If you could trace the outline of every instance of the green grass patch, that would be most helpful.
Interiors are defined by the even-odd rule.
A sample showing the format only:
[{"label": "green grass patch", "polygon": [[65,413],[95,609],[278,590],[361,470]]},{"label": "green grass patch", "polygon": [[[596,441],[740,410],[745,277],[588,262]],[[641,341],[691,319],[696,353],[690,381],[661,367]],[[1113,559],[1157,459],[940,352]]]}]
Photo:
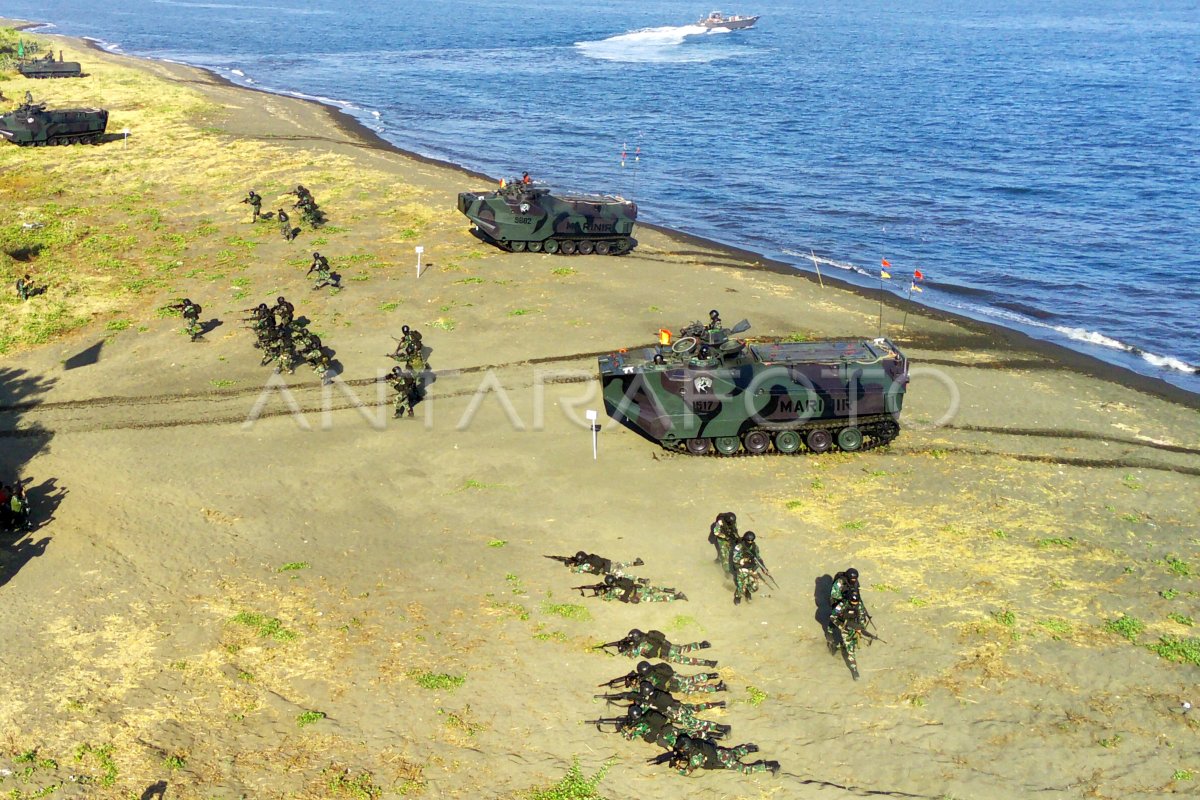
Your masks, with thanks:
[{"label": "green grass patch", "polygon": [[420,687],[430,690],[453,690],[465,685],[466,677],[444,673],[436,673],[428,671],[413,671],[407,674]]},{"label": "green grass patch", "polygon": [[588,621],[592,618],[590,613],[586,607],[582,605],[570,603],[552,603],[546,600],[542,604],[542,612],[561,617],[565,619],[579,621]]},{"label": "green grass patch", "polygon": [[1050,633],[1052,638],[1057,639],[1070,635],[1072,631],[1071,626],[1066,622],[1062,620],[1053,619],[1037,620],[1035,624]]},{"label": "green grass patch", "polygon": [[522,796],[522,800],[608,800],[600,794],[597,789],[614,762],[611,758],[601,766],[598,771],[589,777],[584,777],[577,756],[568,771],[560,780],[551,786],[529,790]]},{"label": "green grass patch", "polygon": [[1016,617],[1015,613],[1008,609],[993,612],[992,616],[995,622],[1003,626],[1011,628],[1015,626],[1016,622]]},{"label": "green grass patch", "polygon": [[455,280],[454,283],[457,284],[467,285],[482,284],[486,282],[484,278],[471,276],[466,278]]},{"label": "green grass patch", "polygon": [[440,317],[429,323],[431,326],[445,331],[452,331],[456,328],[456,324],[452,319],[445,317]]},{"label": "green grass patch", "polygon": [[747,703],[752,706],[756,707],[760,706],[769,697],[768,693],[753,686],[747,686],[746,690],[749,696]]},{"label": "green grass patch", "polygon": [[1158,643],[1147,646],[1150,650],[1166,660],[1178,663],[1190,663],[1196,666],[1200,666],[1200,639],[1192,638],[1183,638],[1169,635],[1160,637]]},{"label": "green grass patch", "polygon": [[507,544],[507,540],[499,539],[493,539],[489,541],[487,546],[493,548],[499,548],[503,547]]},{"label": "green grass patch", "polygon": [[400,306],[400,302],[387,302],[380,304],[379,309],[385,312],[391,312],[396,310]]},{"label": "green grass patch", "polygon": [[496,483],[487,483],[478,481],[471,479],[466,479],[458,491],[469,490],[482,490],[500,488],[507,488],[505,485]]},{"label": "green grass patch", "polygon": [[107,322],[105,326],[106,330],[115,332],[129,329],[132,325],[132,321],[125,319],[114,319]]},{"label": "green grass patch", "polygon": [[1187,627],[1192,627],[1195,623],[1192,617],[1176,612],[1172,612],[1167,615],[1169,619],[1180,625]]},{"label": "green grass patch", "polygon": [[1172,776],[1172,780],[1180,781],[1181,780],[1192,781],[1194,776],[1192,771],[1188,770],[1176,770]]},{"label": "green grass patch", "polygon": [[163,763],[166,768],[170,770],[176,770],[184,768],[186,765],[186,758],[178,755],[168,755],[163,759]]},{"label": "green grass patch", "polygon": [[525,592],[521,579],[513,573],[509,573],[504,577],[509,586],[512,593],[515,594],[524,594]]},{"label": "green grass patch", "polygon": [[861,530],[866,527],[866,522],[863,520],[854,520],[843,524],[841,528],[848,530]]},{"label": "green grass patch", "polygon": [[574,268],[568,267],[560,267],[552,270],[552,274],[560,276],[567,276],[576,274],[578,272]]},{"label": "green grass patch", "polygon": [[1107,620],[1104,625],[1104,630],[1115,633],[1132,642],[1136,642],[1138,636],[1144,631],[1145,627],[1144,623],[1137,619],[1123,614],[1120,618]]},{"label": "green grass patch", "polygon": [[375,783],[373,776],[370,772],[361,772],[356,775],[351,775],[350,770],[340,771],[329,769],[325,772],[330,776],[326,785],[329,791],[339,796],[343,796],[359,800],[374,800],[383,796],[383,788]]},{"label": "green grass patch", "polygon": [[1188,577],[1192,575],[1192,570],[1189,563],[1173,555],[1168,555],[1163,562],[1169,571],[1174,575],[1182,577]]},{"label": "green grass patch", "polygon": [[1141,483],[1135,475],[1127,474],[1122,477],[1122,484],[1127,488],[1133,491],[1141,490],[1142,486]]},{"label": "green grass patch", "polygon": [[211,385],[218,388],[225,388],[230,387],[236,384],[236,381],[229,379],[214,379],[209,381]]},{"label": "green grass patch", "polygon": [[85,742],[77,747],[75,753],[75,760],[80,763],[91,757],[96,761],[102,772],[98,778],[92,779],[96,785],[106,788],[112,787],[116,782],[119,772],[112,755],[112,744],[107,744],[97,748]]},{"label": "green grass patch", "polygon": [[309,569],[311,566],[310,562],[304,561],[299,562],[289,562],[284,564],[277,569],[277,572],[297,571],[300,570]]},{"label": "green grass patch", "polygon": [[1036,543],[1038,547],[1044,549],[1054,547],[1070,548],[1074,546],[1075,542],[1074,537],[1063,538],[1059,537],[1046,538],[1038,539]]},{"label": "green grass patch", "polygon": [[312,710],[306,710],[297,716],[297,723],[299,727],[304,727],[315,723],[327,717],[324,712]]},{"label": "green grass patch", "polygon": [[780,341],[787,343],[798,343],[811,341],[814,337],[810,334],[796,331],[798,332],[792,332],[784,336]]},{"label": "green grass patch", "polygon": [[513,309],[508,312],[508,316],[512,317],[540,313],[538,309],[534,309],[516,308],[518,309]]},{"label": "green grass patch", "polygon": [[241,611],[231,620],[238,624],[252,628],[260,637],[269,638],[279,642],[291,641],[297,638],[297,634],[283,627],[283,623],[280,619],[249,611]]},{"label": "green grass patch", "polygon": [[801,508],[805,505],[805,501],[798,499],[794,499],[786,501],[785,506],[786,510],[795,510]]}]

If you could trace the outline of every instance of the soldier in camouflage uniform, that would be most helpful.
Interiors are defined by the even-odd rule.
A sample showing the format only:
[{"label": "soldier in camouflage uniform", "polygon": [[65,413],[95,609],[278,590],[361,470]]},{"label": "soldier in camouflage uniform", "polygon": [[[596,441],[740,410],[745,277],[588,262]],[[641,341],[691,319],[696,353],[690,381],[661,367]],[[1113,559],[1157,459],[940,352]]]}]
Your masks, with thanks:
[{"label": "soldier in camouflage uniform", "polygon": [[608,682],[605,686],[620,686],[631,687],[643,681],[648,682],[657,689],[669,692],[698,693],[710,693],[724,691],[728,688],[720,679],[719,673],[700,673],[692,675],[683,675],[678,673],[667,663],[652,664],[644,660],[638,663],[635,669],[623,676]]},{"label": "soldier in camouflage uniform", "polygon": [[406,324],[402,328],[402,337],[397,340],[398,344],[394,352],[387,357],[405,364],[406,368],[417,373],[423,372],[426,366],[423,356],[423,344],[420,332],[410,328]]},{"label": "soldier in camouflage uniform", "polygon": [[291,241],[295,238],[297,229],[292,228],[289,217],[284,209],[279,208],[277,212],[277,218],[280,224],[280,231],[285,240]]},{"label": "soldier in camouflage uniform", "polygon": [[604,696],[608,699],[631,699],[634,707],[640,707],[645,711],[654,711],[663,715],[679,728],[689,733],[700,733],[723,736],[731,730],[730,726],[697,717],[694,712],[726,706],[725,701],[691,704],[683,703],[667,692],[657,689],[648,681],[642,681],[637,692],[628,692],[613,696]]},{"label": "soldier in camouflage uniform", "polygon": [[616,600],[627,603],[640,603],[671,602],[677,600],[688,600],[685,594],[669,588],[657,588],[642,584],[639,579],[606,574],[603,583],[589,586],[572,587],[581,590],[581,596],[584,590],[593,590],[593,596],[607,601]]},{"label": "soldier in camouflage uniform", "polygon": [[185,327],[183,332],[190,336],[190,341],[195,342],[202,336],[202,328],[199,322],[199,317],[202,311],[201,306],[188,298],[184,298],[179,302],[166,307],[180,311],[181,315],[185,321]]},{"label": "soldier in camouflage uniform", "polygon": [[326,259],[318,253],[314,253],[314,261],[306,274],[310,274],[316,270],[318,279],[312,288],[316,290],[325,286],[329,286],[335,289],[340,288],[340,282],[334,275],[327,259]]},{"label": "soldier in camouflage uniform", "polygon": [[729,573],[729,557],[731,548],[739,539],[737,529],[736,516],[735,512],[725,512],[718,515],[710,527],[709,541],[716,548],[717,560],[725,571]]},{"label": "soldier in camouflage uniform", "polygon": [[387,378],[388,382],[396,392],[394,400],[394,417],[399,418],[404,416],[413,417],[413,409],[414,397],[416,389],[416,381],[412,373],[402,370],[400,366],[395,366]]},{"label": "soldier in camouflage uniform", "polygon": [[624,738],[630,741],[639,738],[648,743],[656,744],[665,748],[673,748],[682,732],[672,724],[670,720],[658,712],[645,710],[640,707],[633,707],[618,725],[617,730]]},{"label": "soldier in camouflage uniform", "polygon": [[261,212],[262,198],[253,189],[248,192],[246,197],[240,202],[251,205],[253,214],[252,219],[252,223],[257,222],[261,216]]},{"label": "soldier in camouflage uniform", "polygon": [[762,562],[755,535],[753,531],[747,531],[740,540],[731,549],[729,558],[730,570],[734,577],[735,587],[734,603],[739,605],[743,598],[748,602],[752,599],[752,594],[758,590],[757,574]]},{"label": "soldier in camouflage uniform", "polygon": [[276,326],[282,328],[290,328],[293,322],[294,306],[282,295],[277,298],[276,304],[270,310]]},{"label": "soldier in camouflage uniform", "polygon": [[857,589],[848,589],[841,601],[834,606],[831,621],[840,634],[841,646],[845,653],[847,662],[851,670],[854,680],[860,679],[856,659],[856,652],[859,641],[866,632],[865,627],[867,618]]},{"label": "soldier in camouflage uniform", "polygon": [[654,658],[685,665],[713,667],[718,666],[716,661],[686,656],[683,654],[712,647],[710,642],[706,641],[681,645],[675,645],[669,642],[661,631],[654,630],[644,633],[637,629],[633,629],[621,640],[609,644],[616,647],[620,654],[633,658]]},{"label": "soldier in camouflage uniform", "polygon": [[[831,609],[836,607],[850,589],[859,591],[859,574],[856,568],[851,567],[846,570],[838,572],[834,577],[830,590],[829,600]],[[831,644],[831,649],[837,650],[833,640],[835,629],[831,619],[826,628],[827,639]]]},{"label": "soldier in camouflage uniform", "polygon": [[551,559],[560,561],[573,573],[584,573],[598,575],[611,574],[623,578],[623,571],[630,567],[644,565],[644,561],[638,558],[630,562],[616,562],[600,556],[582,551],[578,551],[574,556],[544,556]]},{"label": "soldier in camouflage uniform", "polygon": [[735,770],[745,774],[768,771],[775,775],[779,770],[781,765],[776,761],[759,760],[748,764],[740,761],[743,756],[759,751],[757,745],[748,743],[729,748],[721,747],[711,740],[691,736],[684,734],[679,736],[669,757],[670,766],[683,775],[689,775],[697,769],[724,769]]}]

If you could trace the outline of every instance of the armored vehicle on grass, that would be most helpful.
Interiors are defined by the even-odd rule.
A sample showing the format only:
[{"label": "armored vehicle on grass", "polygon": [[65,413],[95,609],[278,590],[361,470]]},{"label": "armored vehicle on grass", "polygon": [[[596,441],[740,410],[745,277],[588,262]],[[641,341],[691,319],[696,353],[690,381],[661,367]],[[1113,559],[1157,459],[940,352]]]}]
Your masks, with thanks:
[{"label": "armored vehicle on grass", "polygon": [[604,195],[554,195],[543,185],[533,185],[516,180],[497,191],[459,193],[458,209],[474,223],[474,230],[480,238],[510,252],[538,252],[572,254],[624,255],[637,244],[631,235],[637,216],[637,204],[619,197]]},{"label": "armored vehicle on grass", "polygon": [[84,77],[81,66],[79,62],[67,62],[60,59],[56,61],[52,51],[43,58],[23,61],[18,66],[18,70],[24,77],[38,79],[51,78]]},{"label": "armored vehicle on grass", "polygon": [[95,108],[47,110],[45,103],[33,103],[27,96],[27,101],[14,110],[0,116],[0,138],[22,146],[63,145],[81,143],[94,143],[100,140],[107,126],[108,110]]},{"label": "armored vehicle on grass", "polygon": [[798,342],[751,343],[731,337],[750,328],[745,319],[731,329],[694,325],[672,344],[668,331],[661,331],[660,345],[636,354],[621,350],[598,358],[606,410],[612,418],[668,448],[696,455],[764,454],[771,450],[785,454],[801,452],[823,453],[834,448],[849,452],[874,448],[891,442],[899,433],[899,417],[908,380],[908,362],[897,346],[887,339]]}]

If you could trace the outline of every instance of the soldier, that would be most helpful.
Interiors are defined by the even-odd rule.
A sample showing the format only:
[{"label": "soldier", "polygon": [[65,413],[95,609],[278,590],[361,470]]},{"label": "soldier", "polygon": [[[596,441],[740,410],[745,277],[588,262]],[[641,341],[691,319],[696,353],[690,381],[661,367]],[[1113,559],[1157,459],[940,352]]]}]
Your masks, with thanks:
[{"label": "soldier", "polygon": [[635,669],[626,674],[600,685],[609,687],[624,686],[628,688],[643,681],[647,681],[656,688],[670,692],[699,693],[710,693],[727,690],[727,686],[720,679],[719,673],[698,673],[690,676],[678,674],[668,663],[653,664],[644,660],[638,663]]},{"label": "soldier", "polygon": [[312,196],[309,190],[302,185],[297,185],[296,189],[285,194],[296,196],[297,201],[292,208],[296,208],[303,204],[306,199],[311,199]]},{"label": "soldier", "polygon": [[296,235],[296,230],[290,224],[290,218],[283,208],[279,208],[277,212],[277,219],[279,220],[281,233],[286,240],[290,241],[294,239]]},{"label": "soldier", "polygon": [[840,634],[841,647],[845,652],[847,662],[851,670],[854,680],[859,680],[859,675],[856,659],[856,650],[861,636],[872,638],[865,628],[868,617],[862,605],[858,589],[848,589],[843,598],[833,609],[831,621]]},{"label": "soldier", "polygon": [[656,744],[665,748],[673,748],[682,733],[670,720],[660,713],[635,706],[629,709],[625,718],[618,723],[617,731],[628,741],[639,738],[648,743]]},{"label": "soldier", "polygon": [[585,573],[597,575],[611,574],[622,578],[624,570],[630,567],[644,565],[643,559],[638,558],[630,562],[614,562],[609,559],[579,550],[574,556],[567,557],[561,556],[544,556],[544,557],[562,562],[572,573]]},{"label": "soldier", "polygon": [[252,188],[244,199],[240,202],[251,205],[252,209],[252,223],[256,223],[261,217],[261,210],[262,198]]},{"label": "soldier", "polygon": [[757,575],[763,564],[753,531],[747,531],[738,542],[733,545],[729,558],[730,570],[734,578],[735,586],[734,604],[740,604],[743,598],[748,602],[758,589]]},{"label": "soldier", "polygon": [[310,274],[314,271],[318,271],[322,270],[329,271],[330,267],[328,260],[320,253],[314,250],[313,255],[313,261],[306,275]]},{"label": "soldier", "polygon": [[266,304],[262,303],[252,309],[248,309],[251,313],[251,317],[241,318],[245,322],[250,322],[249,326],[256,335],[255,349],[263,349],[264,345],[275,336],[275,328],[274,317]]},{"label": "soldier", "polygon": [[723,725],[696,717],[694,712],[727,706],[725,701],[718,701],[699,703],[682,703],[670,693],[657,688],[650,681],[642,680],[636,693],[629,692],[613,697],[613,699],[629,699],[633,701],[633,705],[657,711],[671,720],[674,724],[691,732],[693,731],[727,733],[730,729],[728,725]]},{"label": "soldier", "polygon": [[330,359],[324,352],[318,337],[310,334],[310,343],[302,350],[301,355],[317,375],[322,378],[322,384],[328,383],[330,378],[329,373],[331,368]]},{"label": "soldier", "polygon": [[859,590],[859,573],[857,569],[851,567],[846,570],[837,573],[834,577],[832,585],[830,589],[830,606],[833,607],[840,601],[849,589]]},{"label": "soldier", "polygon": [[269,310],[277,327],[286,328],[290,328],[293,320],[294,306],[282,295],[277,297],[276,304]]},{"label": "soldier", "polygon": [[318,280],[312,288],[316,290],[325,286],[329,286],[335,289],[340,289],[340,279],[333,275],[327,260],[322,257],[317,253],[313,263],[310,267],[309,273],[315,270],[317,271]]},{"label": "soldier", "polygon": [[397,394],[394,399],[394,418],[399,418],[404,416],[413,417],[413,409],[414,397],[416,389],[416,382],[414,376],[409,372],[404,371],[401,367],[397,366],[392,369],[387,380]]},{"label": "soldier", "polygon": [[722,323],[719,315],[719,311],[715,309],[709,311],[709,323],[707,329],[709,331],[718,331],[722,330]]},{"label": "soldier", "polygon": [[683,734],[678,737],[673,749],[670,753],[653,760],[657,763],[667,762],[682,775],[689,775],[697,769],[730,769],[746,774],[770,771],[773,775],[778,773],[780,766],[778,761],[759,760],[751,763],[743,763],[740,759],[748,754],[758,752],[758,746],[748,743],[729,748],[721,747],[711,740]]},{"label": "soldier", "polygon": [[730,572],[729,561],[730,552],[734,543],[739,540],[737,529],[736,516],[735,512],[725,512],[718,515],[710,527],[709,541],[716,548],[717,560],[727,574]]},{"label": "soldier", "polygon": [[685,656],[684,654],[698,650],[711,648],[711,642],[705,641],[681,645],[675,645],[669,642],[661,631],[654,630],[644,633],[638,629],[633,629],[621,640],[601,645],[600,648],[615,647],[620,654],[633,658],[655,658],[680,664],[710,667],[718,666],[716,661]]},{"label": "soldier", "polygon": [[23,302],[28,300],[33,293],[33,285],[31,281],[30,276],[27,274],[22,277],[17,279],[15,286],[18,295]]},{"label": "soldier", "polygon": [[646,586],[631,578],[607,574],[602,583],[588,586],[571,587],[580,590],[582,596],[584,590],[593,590],[593,596],[607,601],[616,600],[627,603],[636,603],[671,602],[677,600],[687,600],[686,595],[673,589]]},{"label": "soldier", "polygon": [[178,302],[167,306],[167,308],[180,311],[181,315],[185,321],[185,327],[183,332],[189,335],[190,341],[195,342],[202,336],[202,328],[199,322],[199,317],[202,311],[201,306],[195,303],[187,297]]}]

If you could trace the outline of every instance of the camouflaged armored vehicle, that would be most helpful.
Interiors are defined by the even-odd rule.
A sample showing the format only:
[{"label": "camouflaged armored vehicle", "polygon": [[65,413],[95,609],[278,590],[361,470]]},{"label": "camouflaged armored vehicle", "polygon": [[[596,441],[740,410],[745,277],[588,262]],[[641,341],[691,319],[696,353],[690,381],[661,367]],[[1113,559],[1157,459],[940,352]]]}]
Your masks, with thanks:
[{"label": "camouflaged armored vehicle", "polygon": [[21,146],[63,145],[81,143],[94,143],[100,140],[106,129],[108,118],[108,110],[95,108],[47,110],[44,103],[34,103],[27,95],[27,101],[12,111],[0,116],[0,138]]},{"label": "camouflaged armored vehicle", "polygon": [[56,61],[52,51],[43,58],[23,61],[18,66],[18,70],[24,77],[38,79],[52,78],[83,77],[81,65],[77,62],[67,62],[60,59]]},{"label": "camouflaged armored vehicle", "polygon": [[632,250],[636,243],[631,235],[637,216],[637,204],[619,197],[604,195],[553,195],[544,185],[523,183],[518,179],[497,191],[459,193],[458,209],[474,223],[474,230],[480,238],[510,252],[538,252],[572,254],[622,255]]},{"label": "camouflaged armored vehicle", "polygon": [[771,450],[786,454],[801,452],[822,453],[835,448],[851,452],[886,445],[899,434],[898,420],[908,379],[908,362],[897,346],[887,339],[765,343],[750,343],[732,336],[751,327],[745,319],[731,329],[721,328],[693,324],[680,332],[685,335],[671,343],[669,331],[660,331],[660,345],[637,353],[622,351],[599,357],[599,370],[606,410],[612,418],[666,447],[698,455],[764,454]]}]

